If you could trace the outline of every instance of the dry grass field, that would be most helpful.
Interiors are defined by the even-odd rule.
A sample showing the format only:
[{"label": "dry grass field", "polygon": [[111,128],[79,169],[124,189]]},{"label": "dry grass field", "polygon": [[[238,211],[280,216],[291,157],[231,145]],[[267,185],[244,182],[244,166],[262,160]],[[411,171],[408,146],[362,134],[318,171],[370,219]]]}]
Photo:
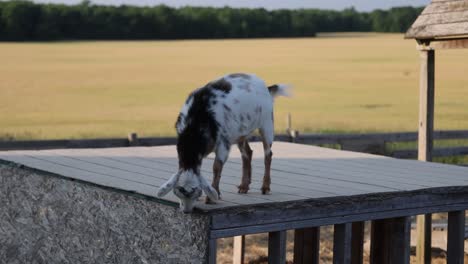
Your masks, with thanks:
[{"label": "dry grass field", "polygon": [[[144,136],[173,135],[176,116],[187,94],[215,77],[232,72],[251,72],[263,77],[268,83],[281,82],[294,84],[294,98],[277,100],[276,115],[276,131],[284,131],[286,124],[285,118],[288,112],[292,113],[294,127],[304,132],[415,131],[417,127],[419,59],[414,40],[404,40],[401,34],[326,34],[316,38],[286,39],[185,41],[112,42],[6,43],[0,43],[0,139],[29,139],[123,137],[129,132],[135,131]],[[437,52],[436,101],[435,129],[468,129],[468,80],[467,67],[468,49]]]}]

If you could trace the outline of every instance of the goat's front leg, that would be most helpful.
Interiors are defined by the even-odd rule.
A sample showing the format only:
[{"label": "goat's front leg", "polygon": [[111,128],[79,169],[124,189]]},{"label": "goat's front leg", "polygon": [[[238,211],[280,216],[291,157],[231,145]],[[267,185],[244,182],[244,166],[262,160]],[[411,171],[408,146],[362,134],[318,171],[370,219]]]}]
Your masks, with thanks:
[{"label": "goat's front leg", "polygon": [[264,161],[265,169],[264,174],[263,183],[261,188],[262,194],[266,194],[270,193],[271,178],[270,175],[272,158],[273,152],[272,154],[271,148],[273,140],[273,130],[270,131],[260,130],[260,133],[262,137],[262,141],[264,150]]},{"label": "goat's front leg", "polygon": [[[224,164],[227,159],[229,152],[228,146],[221,146],[216,149],[216,153],[215,160],[213,164],[213,177],[212,186],[218,193],[219,199],[221,199],[221,195],[219,186],[223,167]],[[206,203],[214,203],[212,200],[207,197],[206,198]]]},{"label": "goat's front leg", "polygon": [[[221,178],[221,174],[223,166],[223,162],[221,160],[215,159],[214,163],[213,164],[213,176],[212,187],[217,191],[219,199],[221,199],[221,195],[219,187],[220,180]],[[214,203],[207,195],[206,199],[206,203],[208,204],[212,204]]]},{"label": "goat's front leg", "polygon": [[238,143],[238,146],[241,153],[242,159],[242,178],[241,183],[238,187],[238,192],[241,193],[247,193],[249,189],[249,186],[251,182],[252,167],[251,164],[252,156],[252,152],[253,152],[250,147],[247,140],[245,140]]}]

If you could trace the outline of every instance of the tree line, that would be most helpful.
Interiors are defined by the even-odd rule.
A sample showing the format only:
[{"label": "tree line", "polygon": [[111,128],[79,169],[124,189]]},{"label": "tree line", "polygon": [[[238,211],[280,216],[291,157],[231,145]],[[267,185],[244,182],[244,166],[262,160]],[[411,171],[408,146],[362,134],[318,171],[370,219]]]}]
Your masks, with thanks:
[{"label": "tree line", "polygon": [[387,10],[377,10],[370,12],[357,12],[353,7],[339,11],[314,9],[276,10],[237,8],[183,7],[177,8],[161,5],[150,7],[139,7],[126,5],[116,6],[95,5],[89,1],[84,1],[76,5],[52,4],[41,4],[28,1],[0,1],[0,40],[5,41],[81,40],[144,39],[203,39],[226,38],[258,38],[281,37],[310,37],[315,36],[316,32],[349,32],[353,31],[370,32],[405,32],[422,10],[422,8],[408,7],[400,7]]}]

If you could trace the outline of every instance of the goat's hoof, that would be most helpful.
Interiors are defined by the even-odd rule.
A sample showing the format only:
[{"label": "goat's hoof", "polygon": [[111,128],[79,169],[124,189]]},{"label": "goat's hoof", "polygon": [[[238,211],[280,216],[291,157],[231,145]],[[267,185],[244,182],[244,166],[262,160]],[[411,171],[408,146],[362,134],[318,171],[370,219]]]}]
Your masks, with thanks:
[{"label": "goat's hoof", "polygon": [[205,203],[208,204],[215,204],[215,202],[209,198],[208,197],[205,199]]},{"label": "goat's hoof", "polygon": [[270,190],[271,191],[269,187],[263,187],[262,186],[261,191],[263,195],[270,194]]},{"label": "goat's hoof", "polygon": [[245,194],[248,192],[249,188],[250,187],[246,187],[240,186],[238,188],[238,193]]},{"label": "goat's hoof", "polygon": [[[213,200],[208,197],[205,198],[205,203],[208,204],[216,204],[216,201]],[[221,198],[222,197],[219,197],[219,201]]]}]

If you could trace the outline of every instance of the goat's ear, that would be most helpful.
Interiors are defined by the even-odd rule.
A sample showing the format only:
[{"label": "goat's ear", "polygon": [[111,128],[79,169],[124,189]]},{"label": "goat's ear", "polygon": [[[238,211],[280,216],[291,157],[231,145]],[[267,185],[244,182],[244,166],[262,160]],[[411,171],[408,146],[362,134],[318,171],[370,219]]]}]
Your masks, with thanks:
[{"label": "goat's ear", "polygon": [[181,171],[180,171],[176,173],[169,179],[169,180],[160,187],[157,193],[157,195],[158,197],[162,197],[166,195],[169,191],[173,189],[181,173]]},{"label": "goat's ear", "polygon": [[218,200],[218,194],[216,190],[208,183],[202,175],[199,175],[200,179],[201,187],[202,189],[209,198],[214,201]]}]

